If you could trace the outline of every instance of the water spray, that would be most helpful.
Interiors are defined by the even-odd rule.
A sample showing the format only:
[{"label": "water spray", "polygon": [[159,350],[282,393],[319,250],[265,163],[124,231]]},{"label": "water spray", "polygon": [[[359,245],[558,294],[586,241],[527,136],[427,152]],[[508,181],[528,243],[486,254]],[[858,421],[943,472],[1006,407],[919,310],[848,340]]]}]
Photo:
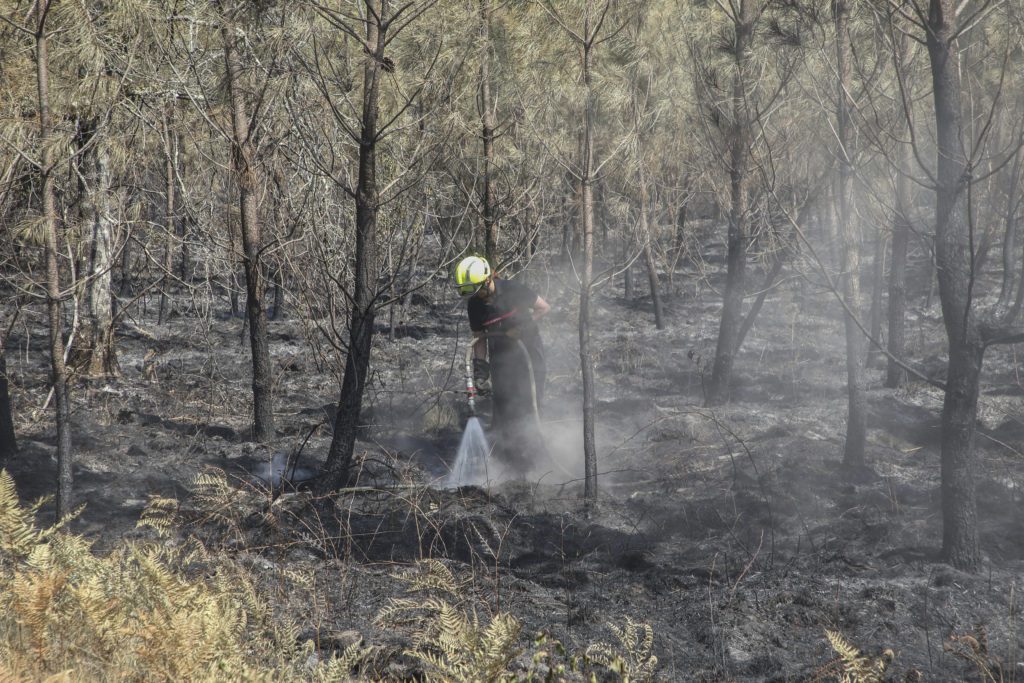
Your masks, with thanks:
[{"label": "water spray", "polygon": [[[476,413],[476,400],[479,392],[474,382],[473,361],[476,344],[484,339],[507,335],[499,332],[483,333],[475,338],[466,351],[465,364],[466,389],[468,409],[468,418],[451,471],[444,484],[445,488],[458,488],[469,485],[486,485],[490,480],[488,462],[491,452],[491,448],[479,418]],[[537,401],[537,391],[532,360],[525,344],[518,338],[508,335],[513,344],[522,355],[525,370],[529,379],[530,412],[539,436],[541,429],[541,425]],[[537,448],[544,449],[543,440],[537,442]]]},{"label": "water spray", "polygon": [[488,461],[491,449],[479,419],[476,415],[476,405],[477,389],[474,382],[473,369],[475,342],[470,344],[465,358],[466,387],[468,407],[468,418],[451,471],[444,484],[445,488],[459,488],[469,485],[479,486],[486,485],[489,480]]}]

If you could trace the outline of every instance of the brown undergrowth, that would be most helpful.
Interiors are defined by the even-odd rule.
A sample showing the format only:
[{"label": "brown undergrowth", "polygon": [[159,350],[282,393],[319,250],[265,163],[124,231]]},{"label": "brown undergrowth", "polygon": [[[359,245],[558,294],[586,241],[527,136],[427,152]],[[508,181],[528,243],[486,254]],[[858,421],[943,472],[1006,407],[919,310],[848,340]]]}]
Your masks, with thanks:
[{"label": "brown undergrowth", "polygon": [[275,613],[251,572],[229,552],[212,550],[194,535],[180,535],[188,517],[218,528],[223,538],[239,538],[247,511],[241,493],[220,474],[206,473],[196,478],[190,516],[174,499],[153,498],[138,523],[148,531],[148,538],[127,541],[104,557],[93,552],[90,541],[65,529],[73,516],[41,529],[34,520],[45,500],[26,507],[19,502],[12,477],[0,470],[0,599],[9,607],[0,614],[0,681],[90,681],[94,680],[197,681],[305,681],[382,680],[412,676],[435,681],[564,681],[614,678],[625,681],[651,680],[656,666],[651,627],[628,620],[624,629],[611,625],[617,644],[598,643],[574,654],[545,633],[523,640],[520,622],[508,612],[480,613],[487,605],[467,597],[466,580],[440,560],[423,559],[398,575],[408,595],[391,599],[378,615],[378,623],[406,636],[411,644],[402,651],[357,640],[344,647],[321,652],[312,639],[302,639],[298,624]]}]

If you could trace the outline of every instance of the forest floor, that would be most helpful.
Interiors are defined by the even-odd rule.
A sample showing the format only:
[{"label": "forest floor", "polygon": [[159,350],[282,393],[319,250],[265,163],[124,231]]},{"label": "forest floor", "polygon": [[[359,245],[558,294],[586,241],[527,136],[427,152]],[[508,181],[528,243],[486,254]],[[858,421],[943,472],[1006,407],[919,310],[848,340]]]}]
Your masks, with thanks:
[{"label": "forest floor", "polygon": [[[1014,347],[993,348],[986,357],[976,468],[984,568],[979,574],[963,574],[940,562],[939,441],[940,391],[919,382],[899,390],[884,389],[881,360],[868,370],[870,476],[852,476],[841,468],[846,409],[843,325],[829,293],[797,277],[784,281],[769,297],[736,362],[736,385],[730,405],[713,409],[702,406],[719,318],[721,275],[690,266],[676,273],[666,300],[667,329],[656,331],[647,299],[625,300],[619,282],[598,292],[592,327],[597,356],[597,436],[601,497],[589,511],[582,504],[581,400],[575,302],[568,276],[538,268],[525,276],[554,307],[541,327],[549,353],[549,386],[542,418],[552,462],[541,462],[527,479],[494,483],[485,489],[440,490],[463,426],[461,363],[468,331],[463,304],[443,284],[415,293],[407,324],[394,341],[378,335],[365,417],[368,426],[358,446],[364,489],[340,495],[331,511],[291,493],[272,502],[247,473],[267,466],[274,452],[301,452],[300,467],[315,468],[326,454],[339,383],[328,353],[310,347],[295,311],[271,324],[278,440],[266,447],[249,442],[250,366],[241,319],[183,313],[158,326],[152,313],[130,317],[119,343],[120,379],[76,385],[73,392],[76,496],[88,506],[75,527],[103,551],[130,536],[149,494],[189,499],[190,483],[199,471],[218,467],[253,495],[221,521],[219,532],[195,528],[260,574],[278,609],[303,625],[303,634],[329,649],[357,639],[401,649],[402,638],[372,620],[404,587],[395,572],[421,557],[441,558],[469,583],[467,594],[484,611],[508,611],[524,623],[524,635],[545,630],[572,648],[609,640],[627,618],[652,625],[659,680],[809,680],[835,656],[824,631],[833,628],[872,657],[891,648],[893,680],[963,680],[976,676],[977,666],[949,649],[970,650],[953,636],[987,633],[987,664],[1002,667],[1002,681],[1024,676],[1018,598],[1024,565],[1024,390]],[[51,491],[55,434],[45,403],[44,337],[13,337],[8,352],[22,453],[10,465],[26,500]],[[910,356],[935,373],[944,369],[941,315],[937,305],[909,312]],[[396,658],[389,673],[400,677],[408,664]],[[304,574],[301,590],[287,581]]]}]

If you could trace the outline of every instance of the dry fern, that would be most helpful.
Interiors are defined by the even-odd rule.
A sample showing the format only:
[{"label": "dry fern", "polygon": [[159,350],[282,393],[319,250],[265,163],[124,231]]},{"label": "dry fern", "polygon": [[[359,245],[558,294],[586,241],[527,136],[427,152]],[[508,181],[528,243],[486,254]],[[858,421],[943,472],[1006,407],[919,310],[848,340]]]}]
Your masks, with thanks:
[{"label": "dry fern", "polygon": [[149,528],[154,530],[160,538],[166,537],[179,526],[178,512],[179,506],[177,499],[154,495],[150,498],[142,512],[135,528]]},{"label": "dry fern", "polygon": [[463,586],[449,568],[439,560],[430,558],[417,563],[399,578],[408,584],[408,590],[412,592],[422,592],[437,591],[452,597],[458,597]]},{"label": "dry fern", "polygon": [[651,681],[658,662],[657,657],[653,655],[653,630],[649,624],[634,621],[627,615],[625,628],[620,628],[610,622],[608,626],[619,642],[619,648],[603,642],[594,643],[587,648],[586,655],[592,662],[619,674],[623,681]]},{"label": "dry fern", "polygon": [[885,678],[885,674],[895,655],[891,649],[887,649],[878,657],[872,657],[865,655],[848,641],[840,632],[826,629],[825,633],[834,651],[839,655],[838,659],[822,668],[815,677],[816,680],[823,680],[825,676],[831,673],[842,683],[882,683]]},{"label": "dry fern", "polygon": [[349,649],[339,658],[322,662],[311,658],[313,643],[300,644],[297,625],[276,619],[245,570],[227,558],[210,554],[195,542],[173,547],[165,544],[125,544],[103,558],[95,555],[86,539],[61,531],[61,525],[37,530],[33,516],[38,507],[20,507],[11,478],[0,471],[0,599],[6,607],[0,614],[0,681],[85,680],[245,681],[344,680],[369,649]]},{"label": "dry fern", "polygon": [[944,645],[943,650],[971,664],[976,670],[982,681],[994,683],[1001,683],[1006,679],[1004,664],[990,653],[987,632],[983,624],[976,624],[974,634],[952,635]]},{"label": "dry fern", "polygon": [[38,501],[28,508],[23,508],[18,497],[14,481],[10,474],[5,470],[0,470],[0,551],[7,553],[16,558],[27,556],[38,544],[44,542],[66,526],[71,521],[80,515],[84,507],[80,507],[52,527],[42,530],[37,529],[34,523],[35,516],[39,509],[49,501],[45,498]]},{"label": "dry fern", "polygon": [[441,681],[499,681],[516,679],[508,670],[508,665],[520,650],[517,646],[521,625],[513,616],[499,612],[487,624],[482,624],[476,612],[430,593],[439,592],[448,597],[458,597],[461,584],[449,568],[439,561],[431,559],[419,562],[400,578],[408,584],[410,593],[427,594],[416,597],[392,599],[376,618],[382,626],[404,630],[411,636],[414,646],[405,653],[426,666],[425,679]]}]

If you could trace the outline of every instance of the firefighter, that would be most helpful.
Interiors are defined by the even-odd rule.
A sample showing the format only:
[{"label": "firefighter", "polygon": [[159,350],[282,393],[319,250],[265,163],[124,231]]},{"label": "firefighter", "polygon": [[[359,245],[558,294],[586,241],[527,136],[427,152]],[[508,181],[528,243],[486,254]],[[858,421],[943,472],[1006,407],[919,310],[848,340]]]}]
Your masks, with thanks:
[{"label": "firefighter", "polygon": [[485,258],[470,255],[459,262],[455,272],[455,283],[461,295],[466,298],[470,327],[475,337],[473,367],[474,380],[478,387],[490,380],[493,410],[491,429],[496,436],[495,453],[518,473],[525,474],[542,446],[537,428],[545,385],[546,369],[543,346],[537,321],[550,311],[550,305],[529,287],[516,281],[497,278]]}]

